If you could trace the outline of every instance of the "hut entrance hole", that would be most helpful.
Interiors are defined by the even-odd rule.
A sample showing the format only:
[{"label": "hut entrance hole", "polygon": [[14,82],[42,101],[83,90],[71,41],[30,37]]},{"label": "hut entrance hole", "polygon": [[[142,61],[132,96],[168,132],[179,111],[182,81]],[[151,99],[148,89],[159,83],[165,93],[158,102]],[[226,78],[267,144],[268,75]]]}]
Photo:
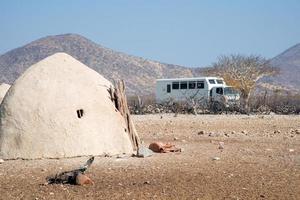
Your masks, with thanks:
[{"label": "hut entrance hole", "polygon": [[82,118],[84,113],[83,109],[79,109],[78,111],[77,109],[77,116],[78,118]]}]

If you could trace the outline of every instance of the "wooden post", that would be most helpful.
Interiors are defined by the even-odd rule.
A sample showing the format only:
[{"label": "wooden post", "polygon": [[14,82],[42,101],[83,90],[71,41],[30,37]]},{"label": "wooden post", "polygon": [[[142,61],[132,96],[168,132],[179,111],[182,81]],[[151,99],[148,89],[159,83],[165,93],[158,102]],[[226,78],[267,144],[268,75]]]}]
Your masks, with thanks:
[{"label": "wooden post", "polygon": [[130,113],[128,106],[126,97],[125,92],[125,85],[123,80],[119,81],[116,82],[114,90],[111,88],[110,87],[110,92],[111,98],[115,104],[116,109],[117,109],[124,118],[127,128],[127,132],[131,140],[133,147],[134,150],[137,150],[140,145],[140,139],[138,135],[133,122],[131,118]]}]

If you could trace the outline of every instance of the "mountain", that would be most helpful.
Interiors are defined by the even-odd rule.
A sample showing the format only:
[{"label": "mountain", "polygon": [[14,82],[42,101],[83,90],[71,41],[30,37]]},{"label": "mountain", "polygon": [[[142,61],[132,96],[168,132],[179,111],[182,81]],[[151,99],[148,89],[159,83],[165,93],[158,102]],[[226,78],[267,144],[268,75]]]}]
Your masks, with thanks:
[{"label": "mountain", "polygon": [[[115,80],[122,79],[126,82],[127,95],[144,95],[153,93],[155,86],[155,80],[159,78],[189,77],[196,76],[200,76],[208,68],[190,68],[171,64],[167,64],[121,53],[102,46],[82,36],[75,34],[65,34],[61,35],[49,36],[39,39],[19,48],[10,51],[0,56],[0,83],[5,82],[11,84],[29,67],[39,61],[57,52],[64,52],[72,56],[101,74],[106,78],[113,82]],[[280,68],[280,74],[274,77],[267,77],[259,81],[259,86],[269,89],[286,89],[292,91],[300,92],[300,44],[297,44],[270,60],[271,64],[275,67]]]},{"label": "mountain", "polygon": [[270,60],[271,65],[280,69],[279,75],[273,77],[269,77],[263,82],[267,82],[272,84],[273,85],[278,85],[290,90],[300,92],[300,44],[298,44],[288,49],[282,53]]},{"label": "mountain", "polygon": [[0,83],[3,82],[11,84],[29,67],[39,61],[57,52],[64,52],[72,56],[101,74],[111,81],[119,79],[123,79],[126,84],[127,92],[129,95],[138,94],[146,94],[153,93],[156,79],[160,78],[183,77],[192,77],[193,73],[192,69],[176,65],[162,63],[114,51],[97,44],[86,38],[76,34],[66,34],[62,35],[49,36],[39,39],[19,48],[10,51],[0,56]]}]

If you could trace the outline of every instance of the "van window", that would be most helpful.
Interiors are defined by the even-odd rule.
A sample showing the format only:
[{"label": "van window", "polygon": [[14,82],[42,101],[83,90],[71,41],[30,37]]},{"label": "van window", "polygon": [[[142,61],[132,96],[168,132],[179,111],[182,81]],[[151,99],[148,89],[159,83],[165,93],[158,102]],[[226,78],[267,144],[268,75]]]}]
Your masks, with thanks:
[{"label": "van window", "polygon": [[221,79],[217,80],[218,85],[219,84],[223,84],[223,80],[219,80]]},{"label": "van window", "polygon": [[187,88],[191,89],[195,89],[196,87],[196,82],[194,81],[190,81],[188,85],[190,86]]},{"label": "van window", "polygon": [[216,93],[219,94],[223,95],[223,88],[216,88]]},{"label": "van window", "polygon": [[172,89],[175,90],[179,89],[179,82],[173,82],[172,85]]},{"label": "van window", "polygon": [[204,81],[197,81],[197,89],[203,89],[204,87]]},{"label": "van window", "polygon": [[215,84],[215,80],[213,79],[209,79],[209,83],[211,84]]},{"label": "van window", "polygon": [[187,89],[187,82],[181,82],[180,85],[180,89]]}]

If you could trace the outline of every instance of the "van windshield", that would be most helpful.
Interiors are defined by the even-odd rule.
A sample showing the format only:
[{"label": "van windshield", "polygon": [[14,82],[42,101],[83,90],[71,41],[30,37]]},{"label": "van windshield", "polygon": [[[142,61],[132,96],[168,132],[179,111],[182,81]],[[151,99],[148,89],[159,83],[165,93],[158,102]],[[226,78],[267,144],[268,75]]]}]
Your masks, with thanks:
[{"label": "van windshield", "polygon": [[227,95],[235,95],[239,94],[238,91],[231,87],[225,87],[224,90],[224,94]]},{"label": "van windshield", "polygon": [[219,84],[223,84],[223,80],[218,79],[217,82]]}]

